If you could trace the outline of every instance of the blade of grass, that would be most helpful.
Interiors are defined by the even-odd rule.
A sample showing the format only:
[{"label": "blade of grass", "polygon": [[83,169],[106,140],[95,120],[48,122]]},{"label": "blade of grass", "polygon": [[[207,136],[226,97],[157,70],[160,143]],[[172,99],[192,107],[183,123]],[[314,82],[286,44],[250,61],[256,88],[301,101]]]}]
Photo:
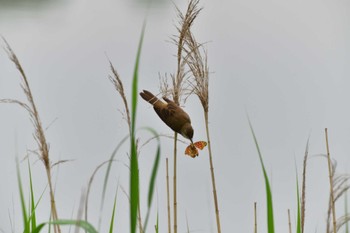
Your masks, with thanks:
[{"label": "blade of grass", "polygon": [[55,221],[47,222],[39,224],[35,230],[30,233],[38,233],[42,230],[44,226],[48,224],[53,225],[75,225],[85,230],[90,233],[98,233],[98,231],[88,222],[81,220],[57,220]]},{"label": "blade of grass", "polygon": [[145,29],[146,24],[144,23],[142,29],[138,47],[135,65],[134,70],[132,85],[132,95],[131,118],[131,147],[130,152],[131,150],[130,156],[131,154],[130,163],[130,227],[131,233],[135,233],[136,231],[137,214],[139,197],[139,173],[136,143],[135,134],[136,108],[137,109],[138,85],[138,74],[140,58]]},{"label": "blade of grass", "polygon": [[17,157],[16,160],[16,164],[17,176],[19,188],[20,193],[20,197],[22,213],[24,228],[24,233],[29,233],[30,231],[30,227],[28,219],[26,207],[25,200],[24,196],[22,183],[21,178],[19,166],[19,162]]},{"label": "blade of grass", "polygon": [[274,233],[274,224],[273,207],[273,203],[271,190],[269,181],[267,173],[264,165],[262,155],[259,146],[253,127],[249,118],[249,116],[247,116],[251,132],[253,136],[254,141],[259,157],[263,173],[265,182],[266,197],[267,209],[267,232],[270,233]]},{"label": "blade of grass", "polygon": [[[114,161],[114,157],[115,157],[120,148],[129,137],[129,135],[127,135],[119,142],[117,146],[112,153],[110,157],[110,158],[106,172],[104,180],[104,182],[102,194],[100,206],[100,217],[103,210],[103,209],[105,198],[107,187],[109,176],[111,170],[112,162]],[[98,229],[100,229],[101,217],[99,219]]]},{"label": "blade of grass", "polygon": [[113,208],[110,224],[109,233],[113,233],[114,222],[115,214],[116,204],[118,189],[117,190],[115,195]]},{"label": "blade of grass", "polygon": [[153,198],[155,182],[159,165],[160,157],[160,149],[161,151],[159,135],[154,129],[147,127],[146,128],[142,128],[152,133],[157,140],[157,148],[153,166],[150,180],[149,184],[148,195],[148,208],[144,225],[144,230],[146,231],[148,221],[151,207],[152,199]]},{"label": "blade of grass", "polygon": [[36,226],[36,216],[35,211],[36,207],[34,199],[34,195],[32,179],[30,163],[29,164],[29,159],[28,162],[28,167],[29,173],[30,187],[31,203],[31,212],[30,216],[31,220],[31,227],[32,231],[35,230]]},{"label": "blade of grass", "polygon": [[157,211],[156,223],[155,228],[155,232],[158,233],[159,231],[159,214]]},{"label": "blade of grass", "polygon": [[337,230],[336,216],[335,205],[334,193],[333,182],[333,176],[334,174],[332,170],[332,165],[330,155],[328,136],[328,130],[329,129],[325,128],[325,134],[326,144],[327,154],[328,168],[329,174],[330,192],[330,197],[332,214],[333,226],[333,232],[336,232]]}]

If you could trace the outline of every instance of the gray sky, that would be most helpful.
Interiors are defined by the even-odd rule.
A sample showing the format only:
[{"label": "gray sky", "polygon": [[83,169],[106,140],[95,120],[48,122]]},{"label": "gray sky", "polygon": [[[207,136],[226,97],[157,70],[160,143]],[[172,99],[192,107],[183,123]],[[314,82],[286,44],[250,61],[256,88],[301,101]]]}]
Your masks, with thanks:
[{"label": "gray sky", "polygon": [[[291,209],[293,229],[295,229],[296,199],[296,165],[300,177],[306,141],[310,135],[310,155],[325,153],[324,127],[329,127],[331,153],[338,162],[338,172],[349,171],[350,131],[349,91],[350,81],[350,29],[349,2],[344,0],[334,1],[317,0],[295,1],[259,0],[218,2],[202,0],[200,4],[204,8],[192,29],[199,41],[207,43],[210,71],[210,126],[222,226],[223,232],[253,232],[253,202],[258,202],[258,232],[266,232],[265,191],[261,169],[246,117],[248,111],[258,138],[272,186],[275,216],[276,232],[288,231],[287,208]],[[44,126],[54,122],[46,132],[50,145],[51,158],[53,162],[63,159],[74,159],[71,163],[62,164],[54,173],[59,218],[70,218],[76,214],[81,194],[95,168],[109,157],[116,145],[127,134],[127,127],[119,111],[123,109],[121,100],[108,79],[109,69],[106,53],[120,74],[128,95],[139,37],[146,10],[144,6],[134,2],[118,0],[88,1],[76,0],[31,6],[10,6],[0,1],[0,32],[9,42],[19,58],[28,77]],[[36,149],[36,144],[32,137],[32,127],[27,114],[16,106],[0,105],[0,140],[0,187],[0,229],[8,233],[11,229],[9,217],[16,223],[15,232],[21,231],[21,217],[15,165],[15,155],[22,159],[28,149]],[[180,144],[178,164],[178,190],[179,232],[186,232],[186,215],[192,232],[216,232],[207,151],[202,152],[196,160],[183,155],[186,145]],[[159,91],[158,74],[170,74],[176,71],[175,46],[168,42],[171,35],[175,34],[176,14],[172,3],[163,3],[149,10],[141,60],[139,88],[155,92]],[[329,190],[326,160],[314,157],[308,162],[306,220],[306,232],[324,232]],[[101,233],[108,229],[112,203],[117,183],[128,191],[128,145],[117,156],[118,161],[113,166],[102,223]],[[162,158],[157,181],[157,192],[152,207],[153,213],[159,210],[161,233],[166,231],[165,157],[169,157],[172,168],[172,140],[162,138]],[[0,54],[0,98],[12,98],[25,99],[19,85],[21,78],[3,50]],[[155,145],[150,144],[141,151],[140,160],[142,214],[146,212],[148,180],[153,161]],[[141,100],[138,106],[138,127],[151,126],[160,133],[172,135],[171,131],[157,117],[150,105]],[[184,107],[191,117],[195,131],[195,140],[205,140],[203,115],[197,96],[189,97]],[[99,206],[104,170],[95,177],[90,198],[89,221],[97,227]],[[42,164],[35,155],[30,155],[30,162],[32,167],[36,198],[41,195],[47,182]],[[127,197],[119,188],[116,227],[119,232],[126,232],[129,226]],[[47,189],[38,208],[38,221],[45,222],[49,215],[49,203]],[[27,189],[27,162],[20,164],[24,183]],[[155,219],[152,214],[148,230],[152,232]],[[188,1],[177,1],[178,6],[184,10]],[[343,202],[338,204],[338,217],[342,214]],[[140,131],[141,140],[145,141],[149,135]]]}]

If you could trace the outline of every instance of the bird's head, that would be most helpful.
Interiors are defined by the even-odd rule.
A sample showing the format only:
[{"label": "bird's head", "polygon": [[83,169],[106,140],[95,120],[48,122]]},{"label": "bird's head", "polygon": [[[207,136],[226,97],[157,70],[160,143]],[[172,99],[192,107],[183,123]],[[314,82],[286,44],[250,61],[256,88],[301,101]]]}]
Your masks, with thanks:
[{"label": "bird's head", "polygon": [[192,141],[193,135],[194,135],[194,131],[190,123],[186,123],[182,128],[181,131],[181,135],[188,139]]}]

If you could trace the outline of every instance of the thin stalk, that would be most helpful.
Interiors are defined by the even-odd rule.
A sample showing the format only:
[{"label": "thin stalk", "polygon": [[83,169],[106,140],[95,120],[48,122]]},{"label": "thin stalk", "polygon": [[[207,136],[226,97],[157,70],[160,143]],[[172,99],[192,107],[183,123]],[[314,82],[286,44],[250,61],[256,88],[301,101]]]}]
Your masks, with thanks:
[{"label": "thin stalk", "polygon": [[[21,86],[23,91],[27,98],[29,105],[26,104],[17,100],[9,99],[0,99],[0,103],[13,103],[18,104],[22,107],[27,110],[29,114],[35,129],[34,137],[37,143],[40,152],[40,156],[44,164],[48,180],[50,192],[51,209],[53,220],[58,220],[58,216],[56,207],[55,203],[54,192],[51,177],[51,166],[49,154],[49,149],[42,124],[39,115],[32,93],[27,77],[16,55],[6,40],[2,38],[6,45],[5,51],[6,50],[10,59],[15,65],[17,69],[20,73],[22,77],[22,82]],[[55,233],[60,233],[60,229],[59,225],[55,225],[54,230]]]},{"label": "thin stalk", "polygon": [[174,133],[174,167],[173,184],[173,189],[174,211],[173,209],[174,215],[174,233],[177,233],[177,135],[178,137],[177,133]]},{"label": "thin stalk", "polygon": [[142,233],[143,233],[142,221],[141,218],[140,203],[140,199],[139,197],[138,204],[138,221],[139,225],[138,223],[139,227],[139,232]]},{"label": "thin stalk", "polygon": [[335,202],[333,188],[333,178],[332,165],[330,157],[330,153],[328,139],[328,130],[329,129],[325,128],[325,133],[326,143],[327,153],[328,165],[329,175],[330,187],[331,205],[333,221],[333,232],[335,233],[337,230],[336,223],[335,206]]},{"label": "thin stalk", "polygon": [[254,233],[257,233],[257,204],[258,203],[254,202]]},{"label": "thin stalk", "polygon": [[[348,209],[348,193],[346,190],[345,195],[345,201],[344,199],[345,203],[345,216],[349,216]],[[349,221],[347,221],[345,227],[345,233],[349,233]]]},{"label": "thin stalk", "polygon": [[[50,193],[51,207],[52,217],[54,221],[58,220],[58,216],[56,207],[54,195],[52,183],[51,176],[51,166],[46,166],[45,164],[46,170],[48,181]],[[55,224],[54,227],[54,231],[60,233],[60,228],[58,224]]]},{"label": "thin stalk", "polygon": [[212,184],[214,201],[216,218],[217,228],[217,232],[220,233],[221,233],[220,217],[219,212],[218,201],[216,187],[214,169],[212,157],[211,145],[209,133],[209,126],[208,111],[204,111],[205,121],[206,129],[207,141],[208,145],[209,157],[210,167]]},{"label": "thin stalk", "polygon": [[289,233],[292,233],[291,221],[290,214],[290,209],[288,209],[288,219]]},{"label": "thin stalk", "polygon": [[167,204],[168,220],[168,233],[171,233],[171,217],[170,210],[171,212],[170,207],[170,200],[169,183],[169,175],[168,162],[168,158],[166,158],[166,180],[167,196]]}]

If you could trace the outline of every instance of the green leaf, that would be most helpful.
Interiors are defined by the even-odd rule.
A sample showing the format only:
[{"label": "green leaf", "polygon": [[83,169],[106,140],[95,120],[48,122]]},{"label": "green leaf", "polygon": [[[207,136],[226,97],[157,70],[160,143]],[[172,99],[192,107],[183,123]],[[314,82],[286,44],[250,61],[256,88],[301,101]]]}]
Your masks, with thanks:
[{"label": "green leaf", "polygon": [[32,179],[31,170],[29,160],[28,161],[29,176],[30,182],[30,186],[31,202],[31,212],[30,216],[31,220],[31,227],[32,231],[35,230],[36,226],[36,216],[35,211],[36,207],[34,199],[34,195]]},{"label": "green leaf", "polygon": [[155,231],[157,233],[159,232],[159,214],[157,211],[157,216],[156,220]]},{"label": "green leaf", "polygon": [[261,165],[263,172],[265,183],[266,196],[267,210],[267,227],[268,233],[274,233],[274,224],[273,207],[273,203],[271,190],[269,181],[263,161],[262,155],[260,150],[259,146],[253,127],[249,118],[249,116],[247,116],[252,135],[253,135],[254,140],[259,157]]},{"label": "green leaf", "polygon": [[117,190],[115,195],[113,209],[111,218],[110,225],[109,233],[112,233],[113,231],[114,224],[115,212],[116,206],[117,194],[118,190]]},{"label": "green leaf", "polygon": [[150,132],[154,135],[157,140],[157,148],[153,166],[150,180],[149,184],[148,195],[148,208],[144,225],[144,229],[146,232],[149,217],[154,191],[155,182],[159,165],[160,157],[160,148],[161,150],[160,143],[159,135],[154,129],[147,127],[146,127],[142,129],[144,129]]},{"label": "green leaf", "polygon": [[96,229],[88,222],[81,220],[55,220],[57,221],[53,221],[44,223],[38,225],[34,231],[31,232],[34,233],[39,233],[45,225],[49,224],[56,225],[75,225],[81,228],[90,233],[98,233]]},{"label": "green leaf", "polygon": [[125,137],[119,143],[112,153],[110,157],[110,158],[106,172],[104,180],[104,182],[102,194],[100,208],[100,212],[102,212],[103,207],[106,193],[108,181],[109,176],[113,160],[120,148],[129,137],[129,135]]},{"label": "green leaf", "polygon": [[19,188],[20,194],[20,199],[21,203],[22,213],[24,228],[24,233],[30,233],[30,227],[28,219],[27,214],[26,206],[24,196],[23,189],[20,172],[18,158],[16,158],[16,164],[17,176]]},{"label": "green leaf", "polygon": [[144,22],[140,38],[139,43],[136,59],[134,70],[132,85],[132,97],[131,120],[131,144],[130,142],[131,147],[130,152],[131,150],[130,156],[131,154],[130,163],[130,227],[131,233],[136,233],[137,213],[139,198],[139,179],[138,162],[136,145],[135,132],[136,110],[137,106],[138,90],[138,74],[141,51],[144,36],[145,28],[145,24]]}]

